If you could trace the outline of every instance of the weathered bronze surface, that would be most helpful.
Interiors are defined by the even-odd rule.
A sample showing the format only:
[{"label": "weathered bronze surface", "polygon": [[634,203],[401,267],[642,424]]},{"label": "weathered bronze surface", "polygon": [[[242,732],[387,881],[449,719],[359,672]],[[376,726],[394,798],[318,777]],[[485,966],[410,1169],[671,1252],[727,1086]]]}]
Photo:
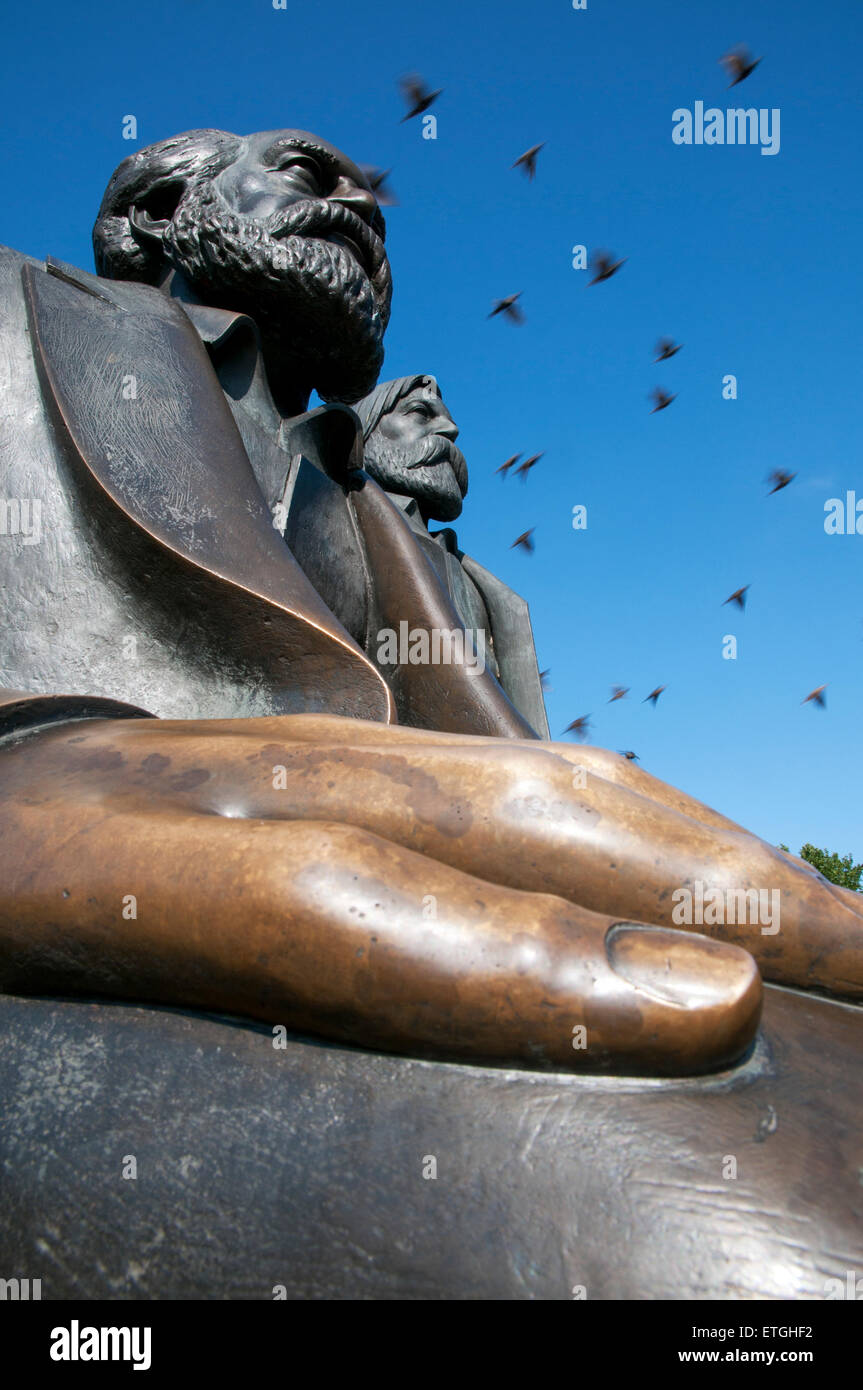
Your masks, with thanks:
[{"label": "weathered bronze surface", "polygon": [[[480,648],[484,662],[526,722],[545,739],[549,732],[527,604],[495,576],[459,549],[456,533],[449,528],[430,533],[428,519],[455,520],[468,486],[468,464],[455,443],[459,432],[433,377],[417,375],[383,383],[355,406],[363,427],[363,469],[401,510],[424,557],[431,562],[464,628],[481,639]],[[356,506],[368,505],[375,492],[354,497]],[[383,581],[387,570],[383,551],[376,572]],[[404,598],[396,596],[396,604],[403,610]],[[423,722],[407,717],[405,723]],[[445,727],[439,717],[435,727]]]},{"label": "weathered bronze surface", "polygon": [[[102,277],[5,253],[3,331],[16,372],[7,423],[11,491],[43,501],[44,545],[4,546],[5,684],[33,695],[37,731],[49,696],[111,699],[160,717],[72,723],[11,740],[3,750],[5,878],[1,976],[9,988],[93,990],[229,1009],[377,1046],[577,1067],[687,1072],[723,1064],[752,1041],[760,1004],[756,959],[768,979],[857,997],[863,988],[861,902],[613,754],[542,744],[515,700],[545,728],[525,607],[459,552],[453,532],[428,533],[429,518],[455,519],[468,483],[455,427],[431,376],[384,383],[350,410],[337,403],[304,413],[311,388],[344,400],[376,375],[391,293],[382,216],[359,168],[328,144],[296,130],[241,138],[197,131],[136,154],[113,175],[93,236]],[[769,888],[782,894],[782,930],[723,924],[713,942],[671,933],[674,888],[702,881],[717,889]],[[489,663],[428,661],[381,657],[382,632],[466,633],[488,637]],[[123,930],[122,903],[130,893],[139,905],[135,928]]]},{"label": "weathered bronze surface", "polygon": [[[530,1061],[537,1065],[681,1073],[722,1064],[742,1053],[754,1033],[762,998],[757,970],[746,951],[659,928],[627,926],[585,900],[601,896],[613,848],[590,845],[601,816],[569,795],[571,765],[562,751],[436,736],[329,717],[245,721],[92,720],[58,725],[9,746],[4,754],[8,898],[16,908],[4,918],[2,978],[5,989],[89,992],[228,1010],[353,1042],[425,1054]],[[655,886],[644,882],[642,907],[660,919]],[[121,907],[134,893],[136,917],[125,922]],[[576,1028],[585,1028],[584,1046],[573,1046]],[[635,815],[620,834],[640,832]]]},{"label": "weathered bronze surface", "polygon": [[[6,537],[0,555],[3,613],[0,713],[0,987],[10,993],[98,996],[224,1012],[349,1044],[425,1058],[563,1071],[683,1077],[731,1067],[737,1082],[687,1082],[687,1122],[721,1146],[706,1117],[721,1091],[732,1123],[752,1070],[764,980],[853,1000],[863,999],[863,901],[616,754],[549,743],[526,605],[428,521],[456,519],[468,481],[454,423],[429,375],[376,385],[391,290],[382,217],[363,173],[333,146],[301,131],[268,132],[245,138],[201,130],[138,152],[115,172],[94,230],[98,274],[0,252],[0,348],[11,382],[0,421],[6,496],[40,501],[41,536]],[[776,1047],[785,1049],[781,1094],[803,1128],[820,1064],[838,1078],[860,1051],[860,1009],[785,993],[774,997]],[[748,891],[780,895],[781,921],[673,917],[677,892],[702,887],[735,899]],[[385,654],[384,633],[465,638],[462,660],[435,662]],[[661,1124],[680,1122],[679,1095],[658,1087],[662,1101],[643,1112],[645,1163]],[[441,1103],[460,1115],[487,1078],[463,1074]],[[829,1196],[811,1258],[847,1217],[839,1196]],[[834,1138],[852,1120],[850,1085],[839,1113],[821,1119]],[[817,1017],[823,1049],[806,1062],[802,1035]],[[611,1090],[596,1113],[612,1146]],[[514,1107],[538,1080],[510,1079]],[[25,1003],[3,1008],[19,1038]],[[393,1076],[421,1064],[376,1061]],[[776,1219],[785,1240],[794,1222],[784,1206]],[[309,411],[312,388],[327,402]]]},{"label": "weathered bronze surface", "polygon": [[[863,1043],[842,1005],[768,986],[758,1047],[745,1063],[709,1077],[662,1082],[433,1063],[289,1037],[285,1048],[274,1048],[270,1030],[167,1010],[0,997],[0,1086],[6,1123],[0,1126],[1,1203],[5,1268],[43,1279],[42,1298],[183,1299],[585,1299],[816,1300],[846,1296],[848,1273],[863,1271],[863,1191],[859,1179]],[[137,1182],[120,1178],[128,1155],[137,1156]],[[774,1314],[751,1308],[742,1322],[775,1321]]]}]

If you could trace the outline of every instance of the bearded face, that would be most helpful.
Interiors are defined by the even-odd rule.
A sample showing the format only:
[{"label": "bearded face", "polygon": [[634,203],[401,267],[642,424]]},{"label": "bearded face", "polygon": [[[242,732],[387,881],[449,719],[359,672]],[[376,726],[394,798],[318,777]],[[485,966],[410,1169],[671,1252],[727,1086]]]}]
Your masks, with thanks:
[{"label": "bearded face", "polygon": [[302,132],[286,131],[247,137],[238,156],[217,178],[192,179],[161,233],[163,255],[170,266],[179,271],[204,303],[249,314],[260,329],[269,378],[277,389],[280,379],[290,382],[293,393],[315,389],[326,400],[356,400],[375,384],[383,359],[383,340],[391,298],[391,274],[383,243],[383,223],[373,195],[361,171],[330,145]]},{"label": "bearded face", "polygon": [[415,499],[425,520],[432,518],[446,522],[454,520],[460,515],[468,484],[466,459],[454,442],[459,432],[434,387],[418,385],[397,402],[381,419],[366,440],[364,448],[364,468],[386,491]]}]

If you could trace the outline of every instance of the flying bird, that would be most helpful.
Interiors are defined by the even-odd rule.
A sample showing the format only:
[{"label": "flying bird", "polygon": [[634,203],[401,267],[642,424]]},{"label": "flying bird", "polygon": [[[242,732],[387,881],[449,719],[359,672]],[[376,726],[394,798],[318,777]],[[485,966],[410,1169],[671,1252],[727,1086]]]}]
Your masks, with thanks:
[{"label": "flying bird", "polygon": [[826,708],[826,699],[824,693],[827,687],[825,684],[810,692],[801,703],[803,704],[811,702],[821,708]]},{"label": "flying bird", "polygon": [[513,168],[522,167],[524,172],[530,180],[534,179],[536,171],[536,166],[538,153],[543,148],[545,141],[532,147],[523,153],[514,163],[511,167]]},{"label": "flying bird", "polygon": [[784,470],[778,469],[769,474],[767,481],[774,484],[768,495],[770,495],[788,486],[793,479],[798,475],[795,473],[790,473]]},{"label": "flying bird", "polygon": [[524,481],[529,472],[542,457],[542,452],[529,458],[516,469],[516,476],[521,476]]},{"label": "flying bird", "polygon": [[564,733],[572,733],[582,741],[588,736],[589,728],[590,714],[576,719],[564,730]]},{"label": "flying bird", "polygon": [[658,699],[663,692],[667,689],[667,685],[662,685],[655,688],[642,702],[652,701],[654,707],[656,706]]},{"label": "flying bird", "polygon": [[520,297],[521,291],[500,300],[494,301],[494,307],[487,317],[491,318],[500,313],[505,314],[510,321],[517,324],[524,322],[524,315],[516,302]]},{"label": "flying bird", "polygon": [[630,688],[617,685],[611,686],[612,694],[608,703],[613,703],[625,697],[629,692]]},{"label": "flying bird", "polygon": [[403,99],[408,107],[407,113],[402,119],[402,123],[426,111],[441,93],[443,89],[430,91],[427,85],[419,75],[411,75],[401,79],[399,83]]},{"label": "flying bird", "polygon": [[681,350],[682,344],[675,344],[673,340],[669,338],[661,338],[658,342],[655,349],[657,354],[654,361],[657,362],[668,360]]},{"label": "flying bird", "polygon": [[540,672],[539,677],[542,692],[546,692],[551,689],[548,678],[550,677],[550,667]]},{"label": "flying bird", "polygon": [[748,51],[745,47],[741,46],[725,55],[719,60],[726,70],[726,74],[730,79],[729,88],[739,83],[749,76],[763,59],[759,58],[752,60]]},{"label": "flying bird", "polygon": [[676,397],[677,393],[669,394],[661,388],[655,388],[651,393],[650,397],[655,403],[653,409],[650,413],[655,413],[668,407]]},{"label": "flying bird", "polygon": [[498,474],[501,474],[505,477],[514,464],[521,458],[521,453],[518,453],[507,460],[494,471]]},{"label": "flying bird", "polygon": [[509,548],[514,548],[520,546],[524,548],[528,553],[533,553],[535,547],[532,539],[532,535],[535,528],[532,527],[520,535],[512,544]]},{"label": "flying bird", "polygon": [[622,756],[623,756],[630,761],[636,761],[640,760],[638,755],[633,750],[619,750]]},{"label": "flying bird", "polygon": [[627,258],[623,258],[615,262],[609,253],[602,251],[597,251],[590,257],[590,266],[594,272],[594,278],[588,283],[590,285],[607,280],[619,270]]},{"label": "flying bird", "polygon": [[380,206],[397,206],[397,200],[392,190],[388,187],[386,182],[392,170],[382,170],[375,166],[361,165],[361,169],[367,180],[372,191],[375,195],[376,200]]},{"label": "flying bird", "polygon": [[721,606],[734,602],[739,606],[741,610],[745,609],[745,597],[750,585],[747,585],[740,588],[733,593],[725,600]]}]

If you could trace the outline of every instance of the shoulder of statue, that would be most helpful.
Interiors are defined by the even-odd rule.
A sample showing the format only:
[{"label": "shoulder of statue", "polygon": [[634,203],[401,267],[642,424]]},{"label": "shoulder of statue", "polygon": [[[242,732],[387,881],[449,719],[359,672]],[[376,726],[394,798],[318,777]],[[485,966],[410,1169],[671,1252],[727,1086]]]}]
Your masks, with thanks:
[{"label": "shoulder of statue", "polygon": [[451,528],[446,527],[434,532],[428,532],[432,539],[449,553],[454,555],[461,563],[467,558],[459,547],[457,533]]},{"label": "shoulder of statue", "polygon": [[528,607],[526,600],[503,581],[470,556],[461,554],[462,567],[475,584],[486,602],[491,606],[503,601],[514,611],[527,613]]},{"label": "shoulder of statue", "polygon": [[48,255],[43,263],[28,257],[21,257],[22,273],[26,276],[42,273],[54,280],[78,290],[89,298],[121,313],[141,313],[176,321],[178,315],[183,316],[180,304],[154,286],[135,281],[109,280]]},{"label": "shoulder of statue", "polygon": [[9,268],[15,269],[25,264],[29,264],[38,267],[44,264],[38,260],[39,259],[18,251],[13,248],[0,244],[0,268],[5,270]]}]

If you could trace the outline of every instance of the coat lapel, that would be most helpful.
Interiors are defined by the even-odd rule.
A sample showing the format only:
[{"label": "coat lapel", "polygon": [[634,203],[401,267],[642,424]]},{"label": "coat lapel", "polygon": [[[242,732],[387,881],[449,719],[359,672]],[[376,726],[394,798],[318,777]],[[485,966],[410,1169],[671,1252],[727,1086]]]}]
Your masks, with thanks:
[{"label": "coat lapel", "polygon": [[516,707],[544,740],[550,736],[532,629],[527,602],[486,569],[469,556],[463,555],[462,566],[479,590],[489,614],[501,682]]},{"label": "coat lapel", "polygon": [[[361,533],[374,583],[372,597],[373,625],[379,633],[420,630],[430,634],[465,630],[439,573],[420,548],[407,521],[385,493],[368,475],[359,472],[348,494]],[[400,655],[397,662],[385,667],[402,721],[414,726],[449,732],[526,739],[538,737],[489,670],[457,662],[442,664],[416,664]]]},{"label": "coat lapel", "polygon": [[[53,413],[74,454],[104,494],[146,536],[190,565],[254,600],[269,646],[277,623],[281,666],[288,662],[287,680],[306,692],[300,706],[390,722],[394,715],[392,699],[379,673],[325,605],[274,528],[235,423],[198,334],[181,307],[156,289],[132,283],[107,281],[52,262],[46,270],[27,264],[23,276],[37,363]],[[298,707],[286,693],[286,710]]]}]

